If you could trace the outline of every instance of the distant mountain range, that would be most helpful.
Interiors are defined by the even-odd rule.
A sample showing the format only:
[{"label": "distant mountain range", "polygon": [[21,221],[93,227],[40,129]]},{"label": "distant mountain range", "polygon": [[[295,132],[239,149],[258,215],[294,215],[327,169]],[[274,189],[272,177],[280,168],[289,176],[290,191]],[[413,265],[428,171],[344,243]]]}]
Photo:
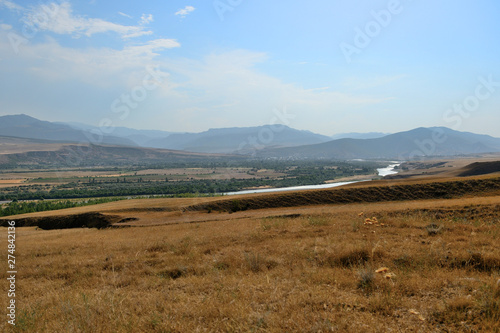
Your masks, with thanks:
[{"label": "distant mountain range", "polygon": [[77,123],[57,123],[44,121],[25,115],[0,116],[0,135],[34,139],[75,142],[76,143],[113,144],[118,145],[180,150],[203,153],[225,153],[252,154],[257,150],[267,147],[289,147],[327,142],[332,139],[327,136],[294,129],[281,125],[272,125],[253,127],[212,129],[199,133],[176,133],[163,131],[145,130],[139,130],[122,127],[116,127],[106,134],[98,127]]},{"label": "distant mountain range", "polygon": [[370,139],[379,138],[388,135],[392,133],[371,132],[367,133],[349,132],[351,133],[342,133],[336,134],[330,137],[332,139],[330,140],[335,140],[347,138],[356,139]]},{"label": "distant mountain range", "polygon": [[259,152],[259,157],[266,158],[297,159],[385,159],[408,160],[417,159],[423,156],[454,156],[467,154],[500,152],[500,139],[485,135],[457,131],[444,127],[434,127],[430,128],[418,128],[408,131],[387,135],[383,137],[371,139],[340,139],[314,145],[309,145],[291,148],[267,149]]},{"label": "distant mountain range", "polygon": [[7,136],[23,138],[79,143],[84,142],[94,142],[102,144],[137,146],[135,142],[126,138],[109,135],[104,135],[102,132],[97,135],[87,130],[76,129],[66,124],[56,123],[46,121],[42,121],[32,117],[23,114],[21,115],[0,116],[0,136]]},{"label": "distant mountain range", "polygon": [[[148,142],[154,139],[166,138],[170,135],[176,132],[170,132],[158,130],[142,130],[134,129],[123,127],[114,127],[112,130],[112,134],[117,137],[123,138],[131,141],[135,143],[136,145],[146,147]],[[103,131],[99,127],[78,123],[73,122],[71,123],[57,123],[55,124],[68,125],[74,129],[81,130],[94,133]]]},{"label": "distant mountain range", "polygon": [[[317,134],[307,131],[296,130],[286,126],[268,126],[210,129],[206,131],[198,133],[186,133],[146,130],[138,130],[122,127],[118,127],[114,128],[112,134],[116,136],[130,140],[136,144],[143,147],[180,150],[204,153],[230,153],[249,154],[265,147],[290,147],[302,145],[322,143],[331,140],[331,138],[323,135]],[[71,126],[77,129],[89,131],[99,131],[98,127],[91,126],[77,123],[67,123]]]},{"label": "distant mountain range", "polygon": [[330,137],[307,131],[298,130],[282,125],[270,125],[254,127],[213,129],[199,133],[178,133],[148,130],[139,130],[122,127],[117,127],[105,135],[98,127],[75,123],[57,123],[44,121],[25,115],[12,115],[10,116],[0,116],[0,136],[77,143],[87,143],[163,149],[201,153],[232,154],[247,155],[259,158],[290,159],[382,159],[408,160],[428,156],[453,156],[466,154],[500,152],[500,139],[485,135],[457,131],[443,127],[419,128],[408,131],[391,134],[377,133],[345,133]]},{"label": "distant mountain range", "polygon": [[150,148],[121,146],[117,145],[93,145],[69,143],[36,139],[17,138],[0,136],[0,166],[28,166],[39,165],[57,167],[74,167],[134,165],[148,165],[187,163],[191,163],[211,161],[230,161],[245,159],[245,156],[234,155],[208,154]]},{"label": "distant mountain range", "polygon": [[145,144],[151,147],[169,149],[183,150],[195,152],[253,154],[254,152],[267,147],[292,147],[304,145],[321,143],[329,141],[329,137],[317,134],[307,131],[302,131],[290,128],[286,126],[277,126],[265,125],[267,126],[236,128],[211,129],[207,131],[199,133],[195,133],[173,134],[165,138],[159,139],[153,139]]}]

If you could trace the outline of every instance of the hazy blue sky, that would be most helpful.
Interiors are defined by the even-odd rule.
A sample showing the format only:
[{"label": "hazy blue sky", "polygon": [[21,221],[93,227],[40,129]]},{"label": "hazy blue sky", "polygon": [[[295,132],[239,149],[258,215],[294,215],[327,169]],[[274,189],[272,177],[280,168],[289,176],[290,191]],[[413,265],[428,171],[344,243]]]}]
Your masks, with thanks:
[{"label": "hazy blue sky", "polygon": [[116,1],[112,0],[70,1],[36,1],[0,0],[0,115],[24,113],[44,120],[81,122],[94,125],[117,126],[174,131],[201,131],[217,127],[265,125],[276,121],[278,112],[289,126],[329,135],[341,132],[395,132],[422,126],[445,126],[460,130],[500,136],[500,2],[496,0],[401,0],[313,0],[309,1],[229,0]]}]

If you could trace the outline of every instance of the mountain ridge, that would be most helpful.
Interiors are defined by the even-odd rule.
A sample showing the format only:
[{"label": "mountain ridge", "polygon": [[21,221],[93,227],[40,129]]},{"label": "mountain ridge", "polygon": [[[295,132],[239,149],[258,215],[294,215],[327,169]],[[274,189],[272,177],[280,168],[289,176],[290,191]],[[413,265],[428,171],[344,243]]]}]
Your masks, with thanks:
[{"label": "mountain ridge", "polygon": [[139,146],[145,148],[153,148],[189,151],[199,153],[215,153],[251,155],[257,150],[267,147],[285,147],[319,143],[329,141],[330,137],[304,130],[298,130],[282,125],[268,125],[248,127],[213,128],[202,132],[194,133],[171,132],[155,130],[139,130],[123,127],[114,127],[104,134],[101,128],[94,126],[78,123],[51,122],[39,120],[26,114],[16,115],[0,116],[0,136],[11,136],[23,138],[98,144],[113,144],[127,146]]},{"label": "mountain ridge", "polygon": [[428,128],[420,127],[408,131],[404,131],[373,139],[339,139],[320,144],[289,148],[269,149],[259,152],[260,157],[307,159],[348,159],[365,158],[374,159],[378,158],[404,160],[409,160],[433,156],[455,156],[465,154],[500,152],[500,139],[487,135],[456,131],[445,127],[434,127]]},{"label": "mountain ridge", "polygon": [[106,135],[101,132],[96,134],[90,131],[82,130],[77,130],[68,125],[40,120],[24,114],[14,115],[0,116],[0,136],[7,136],[30,139],[34,139],[80,143],[108,144],[130,146],[137,146],[134,142],[127,139],[109,135]]},{"label": "mountain ridge", "polygon": [[244,127],[216,128],[212,128],[206,131],[198,133],[191,133],[173,134],[163,139],[150,140],[146,145],[156,148],[186,150],[196,152],[225,153],[254,154],[254,152],[267,146],[286,146],[290,147],[308,144],[326,142],[330,139],[326,136],[307,131],[298,130],[282,125],[262,125],[264,126]]},{"label": "mountain ridge", "polygon": [[[213,128],[199,133],[180,133],[152,130],[137,130],[124,127],[117,127],[108,135],[104,135],[98,127],[75,123],[57,123],[44,121],[22,114],[23,115],[0,116],[0,136],[4,136],[60,142],[87,143],[102,145],[116,145],[120,146],[162,149],[213,154],[236,154],[255,158],[272,159],[376,159],[409,160],[435,156],[451,156],[500,152],[500,139],[488,135],[457,131],[444,127],[420,127],[410,130],[384,135],[378,132],[364,133],[368,136],[377,136],[373,138],[349,138],[331,139],[330,137],[304,130],[297,130],[284,125],[270,125],[247,127]],[[363,133],[351,133],[351,136],[360,135]]]},{"label": "mountain ridge", "polygon": [[350,132],[348,133],[339,133],[331,136],[329,137],[333,140],[348,138],[353,139],[372,139],[382,137],[393,133],[372,132],[363,133],[357,132]]}]

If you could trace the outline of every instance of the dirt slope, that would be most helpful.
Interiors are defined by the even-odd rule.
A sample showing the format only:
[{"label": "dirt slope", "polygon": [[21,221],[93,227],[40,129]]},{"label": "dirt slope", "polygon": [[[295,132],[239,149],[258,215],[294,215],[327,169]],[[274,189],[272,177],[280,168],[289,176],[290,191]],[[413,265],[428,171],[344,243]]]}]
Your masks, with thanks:
[{"label": "dirt slope", "polygon": [[473,163],[467,166],[460,170],[458,174],[459,177],[463,177],[480,175],[496,173],[500,173],[500,161],[494,161],[490,162],[479,162]]}]

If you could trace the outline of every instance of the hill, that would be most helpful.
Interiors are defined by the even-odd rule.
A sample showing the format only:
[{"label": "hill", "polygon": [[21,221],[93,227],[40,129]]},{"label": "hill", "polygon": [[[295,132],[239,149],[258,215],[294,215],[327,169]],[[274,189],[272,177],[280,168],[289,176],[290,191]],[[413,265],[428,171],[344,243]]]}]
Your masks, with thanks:
[{"label": "hill", "polygon": [[252,154],[256,151],[266,147],[291,147],[303,145],[321,143],[330,140],[327,136],[317,134],[307,131],[296,130],[286,126],[281,125],[277,126],[267,125],[266,126],[235,128],[231,128],[211,129],[205,132],[197,133],[172,134],[165,138],[157,139],[153,139],[143,144],[146,146],[157,148],[185,150],[195,152]]},{"label": "hill", "polygon": [[4,168],[30,166],[38,165],[44,168],[48,167],[61,166],[71,167],[78,166],[98,166],[139,165],[157,164],[180,163],[213,160],[225,158],[237,159],[242,157],[236,156],[225,156],[214,154],[195,153],[163,149],[106,145],[78,144],[60,142],[56,143],[52,141],[40,142],[29,139],[25,139],[5,137],[0,137],[0,166]]},{"label": "hill", "polygon": [[443,127],[434,127],[432,128],[419,128],[408,131],[397,133],[374,139],[340,139],[314,145],[309,145],[291,148],[267,149],[259,152],[259,156],[265,158],[300,159],[375,159],[379,158],[386,159],[409,160],[419,159],[423,157],[442,156],[454,156],[468,154],[478,154],[500,151],[500,139],[485,135],[457,131]]},{"label": "hill", "polygon": [[59,149],[64,146],[65,142],[60,142],[48,140],[41,140],[24,138],[10,137],[0,136],[0,155],[1,155],[30,152],[31,151],[55,151]]},{"label": "hill", "polygon": [[[146,147],[146,143],[151,140],[165,138],[176,132],[172,132],[157,130],[142,130],[124,127],[114,127],[112,131],[113,136],[119,137],[133,141],[136,145]],[[90,132],[91,131],[100,131],[100,128],[95,126],[79,123],[73,122],[68,123],[59,123],[64,124],[76,129]]]},{"label": "hill", "polygon": [[19,115],[14,115],[0,116],[0,136],[6,136],[32,139],[36,139],[67,142],[80,143],[107,144],[133,146],[137,146],[134,142],[128,139],[107,135],[103,135],[101,131],[96,134],[90,131],[82,129],[75,129],[68,125],[39,120],[29,116],[23,114]]},{"label": "hill", "polygon": [[494,161],[490,162],[479,162],[473,163],[461,169],[458,175],[458,176],[463,177],[481,175],[486,174],[499,173],[500,171],[500,161]]},{"label": "hill", "polygon": [[306,131],[298,130],[282,125],[271,125],[251,127],[218,128],[198,133],[179,133],[155,130],[140,130],[123,127],[114,127],[111,133],[104,135],[99,127],[78,123],[65,123],[44,121],[22,114],[20,115],[0,116],[0,136],[6,136],[78,143],[106,144],[177,150],[204,153],[223,153],[254,154],[256,150],[268,147],[291,147],[326,142],[331,139],[326,136]]},{"label": "hill", "polygon": [[373,132],[363,133],[353,132],[349,132],[351,133],[341,133],[330,136],[332,140],[345,139],[345,138],[352,139],[371,139],[383,137],[390,134],[390,133]]},{"label": "hill", "polygon": [[24,138],[58,142],[87,143],[102,145],[114,145],[188,151],[198,153],[232,154],[247,155],[258,158],[289,159],[381,159],[412,160],[436,156],[452,156],[500,152],[500,139],[485,135],[457,131],[443,127],[422,128],[386,135],[382,133],[352,133],[336,135],[350,137],[333,140],[329,137],[308,131],[298,130],[282,125],[271,125],[252,127],[211,129],[200,133],[176,133],[161,131],[138,130],[122,127],[114,128],[112,135],[105,135],[96,127],[80,124],[68,124],[43,121],[24,115],[0,116],[0,136]]}]

